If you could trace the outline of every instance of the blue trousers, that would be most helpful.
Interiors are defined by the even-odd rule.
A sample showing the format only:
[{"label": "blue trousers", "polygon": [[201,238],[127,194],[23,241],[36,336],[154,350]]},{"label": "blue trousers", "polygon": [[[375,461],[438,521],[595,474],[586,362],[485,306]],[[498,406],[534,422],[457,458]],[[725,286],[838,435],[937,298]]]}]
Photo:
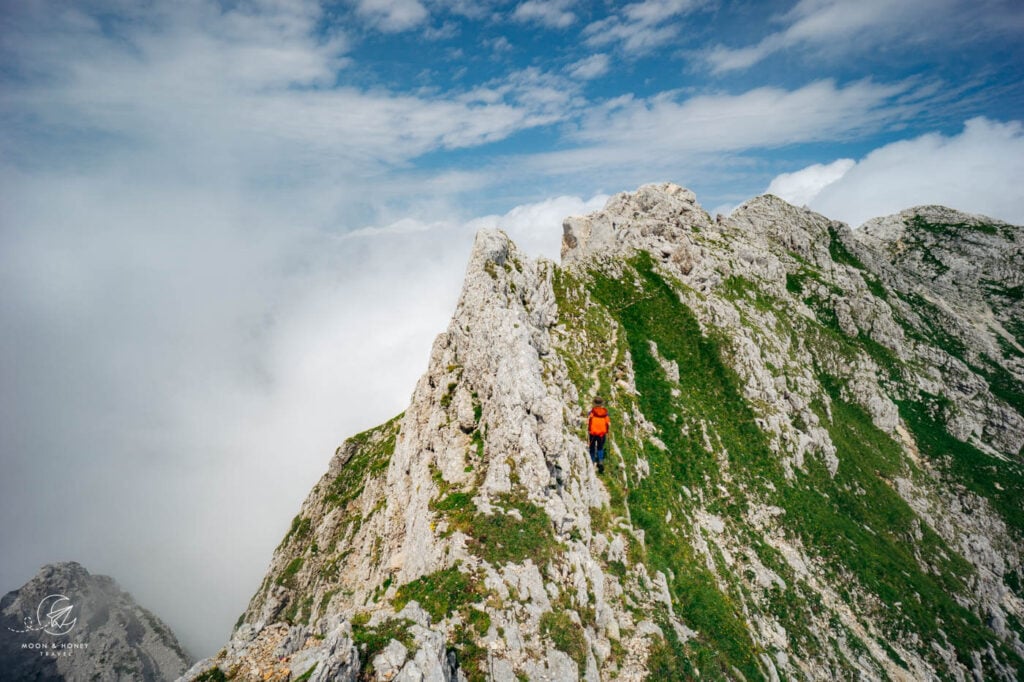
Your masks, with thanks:
[{"label": "blue trousers", "polygon": [[605,455],[605,445],[606,435],[600,435],[589,434],[589,451],[591,460],[596,463],[603,462]]}]

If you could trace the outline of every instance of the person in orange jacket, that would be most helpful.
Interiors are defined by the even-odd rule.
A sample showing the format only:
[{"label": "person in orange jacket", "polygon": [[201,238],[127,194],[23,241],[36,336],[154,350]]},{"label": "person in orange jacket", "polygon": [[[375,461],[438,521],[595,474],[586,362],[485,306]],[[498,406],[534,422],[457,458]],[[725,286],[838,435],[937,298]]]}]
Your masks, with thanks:
[{"label": "person in orange jacket", "polygon": [[589,450],[591,460],[596,464],[599,473],[603,473],[604,469],[605,447],[606,438],[610,428],[610,419],[607,411],[603,404],[603,399],[599,396],[594,398],[593,405],[588,418]]}]

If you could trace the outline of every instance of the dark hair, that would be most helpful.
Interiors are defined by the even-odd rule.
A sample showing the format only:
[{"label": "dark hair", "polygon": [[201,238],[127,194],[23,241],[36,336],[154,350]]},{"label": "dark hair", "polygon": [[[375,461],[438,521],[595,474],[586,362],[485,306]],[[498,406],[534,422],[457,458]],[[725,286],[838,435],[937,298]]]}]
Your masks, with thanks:
[{"label": "dark hair", "polygon": [[595,396],[593,400],[593,404],[596,405],[602,405],[603,403],[603,399],[599,396]]}]

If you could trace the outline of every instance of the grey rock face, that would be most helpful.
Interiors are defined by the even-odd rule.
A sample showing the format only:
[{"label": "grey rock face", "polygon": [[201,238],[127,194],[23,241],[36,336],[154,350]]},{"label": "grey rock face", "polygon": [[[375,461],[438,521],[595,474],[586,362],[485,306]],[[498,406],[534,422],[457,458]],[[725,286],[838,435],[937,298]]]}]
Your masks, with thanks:
[{"label": "grey rock face", "polygon": [[896,312],[902,312],[923,337],[929,335],[940,341],[938,349],[918,349],[942,369],[947,392],[954,395],[960,409],[950,416],[950,426],[961,440],[970,440],[1014,456],[1024,447],[1024,422],[1008,388],[1024,374],[1024,295],[1024,230],[1005,223],[936,206],[923,206],[869,221],[855,234],[860,242],[869,247],[867,254],[882,280],[901,296],[892,302]]},{"label": "grey rock face", "polygon": [[109,577],[91,574],[75,561],[44,566],[37,575],[19,589],[6,594],[0,602],[0,668],[4,680],[125,680],[161,681],[175,679],[187,669],[191,661],[169,628],[150,612],[140,606]]},{"label": "grey rock face", "polygon": [[[601,212],[565,220],[561,265],[525,258],[501,231],[482,231],[476,238],[460,300],[403,415],[344,442],[307,498],[224,652],[192,668],[186,680],[216,668],[238,679],[294,679],[308,671],[317,679],[420,680],[520,680],[771,679],[1010,679],[1024,675],[1023,464],[1021,229],[937,208],[919,209],[870,223],[859,231],[771,196],[756,197],[725,218],[711,219],[688,190],[666,183],[613,197]],[[595,393],[604,396],[613,416],[606,471],[599,477],[585,450],[586,414]]]}]

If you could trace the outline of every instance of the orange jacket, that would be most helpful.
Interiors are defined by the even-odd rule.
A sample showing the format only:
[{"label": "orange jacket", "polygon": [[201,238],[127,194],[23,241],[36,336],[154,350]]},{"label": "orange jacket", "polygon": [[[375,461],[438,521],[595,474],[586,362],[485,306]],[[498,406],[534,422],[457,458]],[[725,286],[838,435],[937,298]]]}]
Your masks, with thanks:
[{"label": "orange jacket", "polygon": [[601,406],[596,406],[590,412],[588,422],[588,431],[590,435],[603,436],[608,433],[610,426],[610,421],[607,410]]}]

